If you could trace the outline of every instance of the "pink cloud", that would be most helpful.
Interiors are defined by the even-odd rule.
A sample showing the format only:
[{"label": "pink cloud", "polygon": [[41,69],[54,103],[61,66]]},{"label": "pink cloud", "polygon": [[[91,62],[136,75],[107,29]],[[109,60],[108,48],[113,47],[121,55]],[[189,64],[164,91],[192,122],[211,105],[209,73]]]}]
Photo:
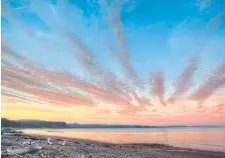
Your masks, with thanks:
[{"label": "pink cloud", "polygon": [[159,100],[161,104],[161,105],[165,106],[167,105],[164,99],[165,88],[164,81],[164,77],[163,73],[159,73],[161,72],[157,73],[153,73],[151,77],[150,75],[151,87],[152,85],[151,90],[152,95],[156,96]]},{"label": "pink cloud", "polygon": [[17,60],[25,60],[26,58],[27,57],[20,55],[22,54],[17,53],[14,51],[9,47],[3,43],[2,42],[1,50],[3,53],[3,55],[6,55],[13,58]]},{"label": "pink cloud", "polygon": [[[2,71],[3,76],[2,81],[2,86],[8,88],[12,89],[35,96],[39,98],[44,101],[61,106],[80,106],[78,105],[87,106],[95,106],[95,101],[93,100],[102,101],[106,103],[114,104],[122,106],[132,107],[131,101],[128,94],[126,94],[127,89],[122,85],[118,86],[119,82],[115,82],[108,87],[107,83],[110,83],[110,80],[106,80],[102,86],[93,82],[87,81],[82,79],[77,75],[72,74],[68,72],[53,71],[47,70],[42,67],[38,65],[34,65],[28,64],[19,67],[4,61]],[[91,95],[85,96],[79,93],[73,92],[67,88],[75,88],[87,93]],[[113,90],[109,89],[114,86]]]},{"label": "pink cloud", "polygon": [[198,63],[199,61],[199,57],[196,56],[196,57],[190,59],[190,60],[187,66],[178,77],[174,82],[175,90],[175,91],[170,97],[168,100],[170,103],[174,103],[178,97],[188,91],[191,87],[195,71],[197,70]]},{"label": "pink cloud", "polygon": [[[221,104],[216,105],[216,111],[217,113],[223,112],[223,110],[225,110],[225,104],[223,104],[221,103]],[[225,112],[225,111],[224,111]]]},{"label": "pink cloud", "polygon": [[225,62],[223,62],[217,66],[207,77],[207,80],[202,84],[191,94],[190,99],[195,100],[199,102],[199,104],[201,104],[207,99],[214,94],[218,90],[224,86],[225,86]]}]

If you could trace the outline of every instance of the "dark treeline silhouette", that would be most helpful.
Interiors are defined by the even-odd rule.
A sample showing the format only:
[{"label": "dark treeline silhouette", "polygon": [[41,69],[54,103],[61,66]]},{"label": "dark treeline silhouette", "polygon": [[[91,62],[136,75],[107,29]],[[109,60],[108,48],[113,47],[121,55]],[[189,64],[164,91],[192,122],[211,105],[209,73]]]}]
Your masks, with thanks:
[{"label": "dark treeline silhouette", "polygon": [[23,128],[68,128],[67,124],[64,122],[52,122],[48,121],[34,120],[18,120],[14,121],[6,119],[7,118],[2,118],[1,121],[1,125],[2,127],[6,127]]}]

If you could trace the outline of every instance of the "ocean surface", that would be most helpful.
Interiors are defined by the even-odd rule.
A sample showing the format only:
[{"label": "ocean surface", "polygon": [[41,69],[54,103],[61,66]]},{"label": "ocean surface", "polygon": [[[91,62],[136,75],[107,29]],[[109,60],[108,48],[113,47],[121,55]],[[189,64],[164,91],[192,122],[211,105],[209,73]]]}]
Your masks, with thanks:
[{"label": "ocean surface", "polygon": [[137,129],[132,129],[53,129],[26,129],[22,131],[28,134],[35,134],[51,136],[59,136],[73,138],[77,138],[95,140],[104,142],[119,143],[158,143],[167,144],[180,147],[200,149],[206,150],[223,151],[225,152],[225,128],[162,128],[158,128],[150,129],[152,128],[141,129]]}]

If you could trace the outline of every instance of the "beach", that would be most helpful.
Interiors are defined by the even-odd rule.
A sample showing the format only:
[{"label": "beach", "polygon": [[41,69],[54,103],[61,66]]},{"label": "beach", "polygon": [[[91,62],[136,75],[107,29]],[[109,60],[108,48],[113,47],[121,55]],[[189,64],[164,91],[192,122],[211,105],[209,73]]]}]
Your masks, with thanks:
[{"label": "beach", "polygon": [[169,145],[153,143],[135,143],[123,144],[109,143],[83,139],[69,138],[52,136],[34,135],[26,134],[12,130],[8,130],[10,131],[2,132],[2,142],[1,146],[2,150],[1,157],[10,157],[17,158],[15,157],[37,158],[41,157],[52,158],[66,158],[64,157],[73,158],[113,158],[117,157],[126,158],[158,158],[162,157],[171,158],[191,158],[195,157],[212,158],[221,158],[225,157],[225,152],[203,150],[183,148],[179,147],[174,147]]}]

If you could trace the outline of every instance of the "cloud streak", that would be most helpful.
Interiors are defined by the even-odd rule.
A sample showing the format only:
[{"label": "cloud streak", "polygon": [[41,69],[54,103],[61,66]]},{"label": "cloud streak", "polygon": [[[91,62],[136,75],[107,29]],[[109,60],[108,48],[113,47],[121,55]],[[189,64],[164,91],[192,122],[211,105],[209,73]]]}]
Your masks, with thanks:
[{"label": "cloud streak", "polygon": [[11,49],[11,48],[6,45],[7,44],[2,43],[1,50],[3,52],[3,56],[6,55],[9,57],[13,58],[15,60],[26,60],[26,57],[21,54],[17,53]]},{"label": "cloud streak", "polygon": [[159,73],[154,73],[150,76],[151,90],[151,94],[157,97],[160,102],[162,106],[166,106],[167,105],[164,99],[165,87],[164,78],[164,74],[161,72],[157,72]]},{"label": "cloud streak", "polygon": [[196,5],[201,13],[203,11],[211,4],[211,0],[196,0]]},{"label": "cloud streak", "polygon": [[185,93],[191,88],[194,75],[194,74],[198,67],[198,65],[200,58],[197,56],[190,59],[188,64],[187,66],[174,82],[175,90],[175,91],[170,97],[168,100],[170,103],[174,103],[179,96],[184,94]]},{"label": "cloud streak", "polygon": [[110,12],[109,18],[109,22],[115,34],[116,39],[119,45],[120,50],[119,51],[112,47],[113,46],[108,46],[108,49],[110,53],[118,62],[121,65],[124,72],[127,77],[132,79],[134,83],[140,86],[140,80],[134,69],[134,68],[132,65],[131,58],[131,54],[130,54],[127,42],[126,37],[121,19],[120,11],[119,8],[121,4],[115,8],[109,8],[109,14]]},{"label": "cloud streak", "polygon": [[202,84],[191,94],[190,98],[197,101],[200,105],[201,104],[207,99],[214,94],[218,90],[224,86],[225,86],[225,61],[220,64],[207,76],[207,80]]},{"label": "cloud streak", "polygon": [[74,51],[74,54],[77,60],[84,69],[90,73],[94,75],[101,75],[103,72],[102,68],[101,68],[99,63],[96,58],[94,54],[80,39],[68,32],[65,32],[64,36],[68,38],[71,43],[71,44],[77,48],[78,48],[78,51]]}]

